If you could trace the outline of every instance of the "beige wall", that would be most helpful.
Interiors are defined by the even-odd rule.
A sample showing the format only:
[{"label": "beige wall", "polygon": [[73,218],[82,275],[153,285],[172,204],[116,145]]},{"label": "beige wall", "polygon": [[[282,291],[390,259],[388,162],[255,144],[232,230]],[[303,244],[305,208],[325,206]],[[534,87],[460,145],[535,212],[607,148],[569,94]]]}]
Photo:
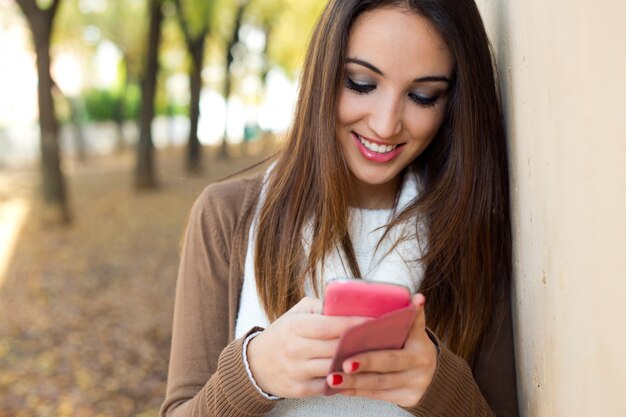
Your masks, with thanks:
[{"label": "beige wall", "polygon": [[626,416],[626,0],[477,0],[497,56],[506,112],[511,164],[514,247],[516,339],[520,404],[524,416]]}]

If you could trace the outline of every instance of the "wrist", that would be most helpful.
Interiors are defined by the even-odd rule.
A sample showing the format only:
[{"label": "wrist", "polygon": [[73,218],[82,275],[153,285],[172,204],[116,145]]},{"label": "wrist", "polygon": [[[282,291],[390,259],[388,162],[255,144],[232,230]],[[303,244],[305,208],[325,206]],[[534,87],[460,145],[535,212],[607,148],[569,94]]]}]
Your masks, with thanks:
[{"label": "wrist", "polygon": [[253,343],[254,341],[258,341],[258,337],[262,335],[264,331],[258,331],[249,335],[244,342],[243,349],[243,358],[247,373],[250,380],[259,393],[269,400],[280,400],[282,398],[269,393],[264,387],[265,386],[259,379],[261,372],[261,367],[255,366],[265,362],[263,360],[259,360],[256,354],[258,353],[258,343]]}]

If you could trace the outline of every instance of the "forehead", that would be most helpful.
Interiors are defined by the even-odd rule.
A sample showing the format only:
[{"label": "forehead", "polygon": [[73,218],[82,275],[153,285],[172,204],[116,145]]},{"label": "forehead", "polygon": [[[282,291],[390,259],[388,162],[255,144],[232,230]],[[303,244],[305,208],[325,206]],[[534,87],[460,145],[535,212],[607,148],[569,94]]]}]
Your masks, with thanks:
[{"label": "forehead", "polygon": [[347,57],[363,59],[374,65],[384,73],[396,73],[414,78],[418,76],[434,73],[441,75],[450,75],[452,71],[452,62],[451,55],[443,39],[439,33],[426,18],[404,8],[392,7],[394,8],[380,8],[365,12],[357,17],[351,29],[348,41]]}]

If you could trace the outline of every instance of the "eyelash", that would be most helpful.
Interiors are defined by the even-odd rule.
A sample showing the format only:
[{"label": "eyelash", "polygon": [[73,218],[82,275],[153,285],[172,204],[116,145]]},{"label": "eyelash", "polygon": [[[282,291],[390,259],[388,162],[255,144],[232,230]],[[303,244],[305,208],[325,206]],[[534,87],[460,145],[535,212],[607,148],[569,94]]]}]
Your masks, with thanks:
[{"label": "eyelash", "polygon": [[[367,84],[360,84],[354,81],[348,77],[346,77],[346,87],[351,90],[359,94],[367,94],[375,89],[377,85]],[[430,107],[434,106],[437,101],[438,97],[422,97],[413,93],[409,93],[409,98],[416,104],[423,107]]]}]

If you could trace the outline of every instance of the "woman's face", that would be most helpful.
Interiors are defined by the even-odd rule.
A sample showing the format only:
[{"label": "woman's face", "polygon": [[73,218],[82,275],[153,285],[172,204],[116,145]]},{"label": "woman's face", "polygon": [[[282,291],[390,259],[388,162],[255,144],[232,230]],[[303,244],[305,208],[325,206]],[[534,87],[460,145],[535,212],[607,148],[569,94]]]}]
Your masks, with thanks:
[{"label": "woman's face", "polygon": [[352,28],[348,42],[345,71],[346,77],[339,98],[336,125],[336,135],[348,166],[356,182],[361,207],[373,208],[390,207],[393,203],[397,189],[399,173],[413,161],[429,144],[437,132],[443,118],[446,105],[446,97],[453,69],[451,54],[437,30],[424,18],[403,8],[382,8],[363,13],[357,18]]}]

